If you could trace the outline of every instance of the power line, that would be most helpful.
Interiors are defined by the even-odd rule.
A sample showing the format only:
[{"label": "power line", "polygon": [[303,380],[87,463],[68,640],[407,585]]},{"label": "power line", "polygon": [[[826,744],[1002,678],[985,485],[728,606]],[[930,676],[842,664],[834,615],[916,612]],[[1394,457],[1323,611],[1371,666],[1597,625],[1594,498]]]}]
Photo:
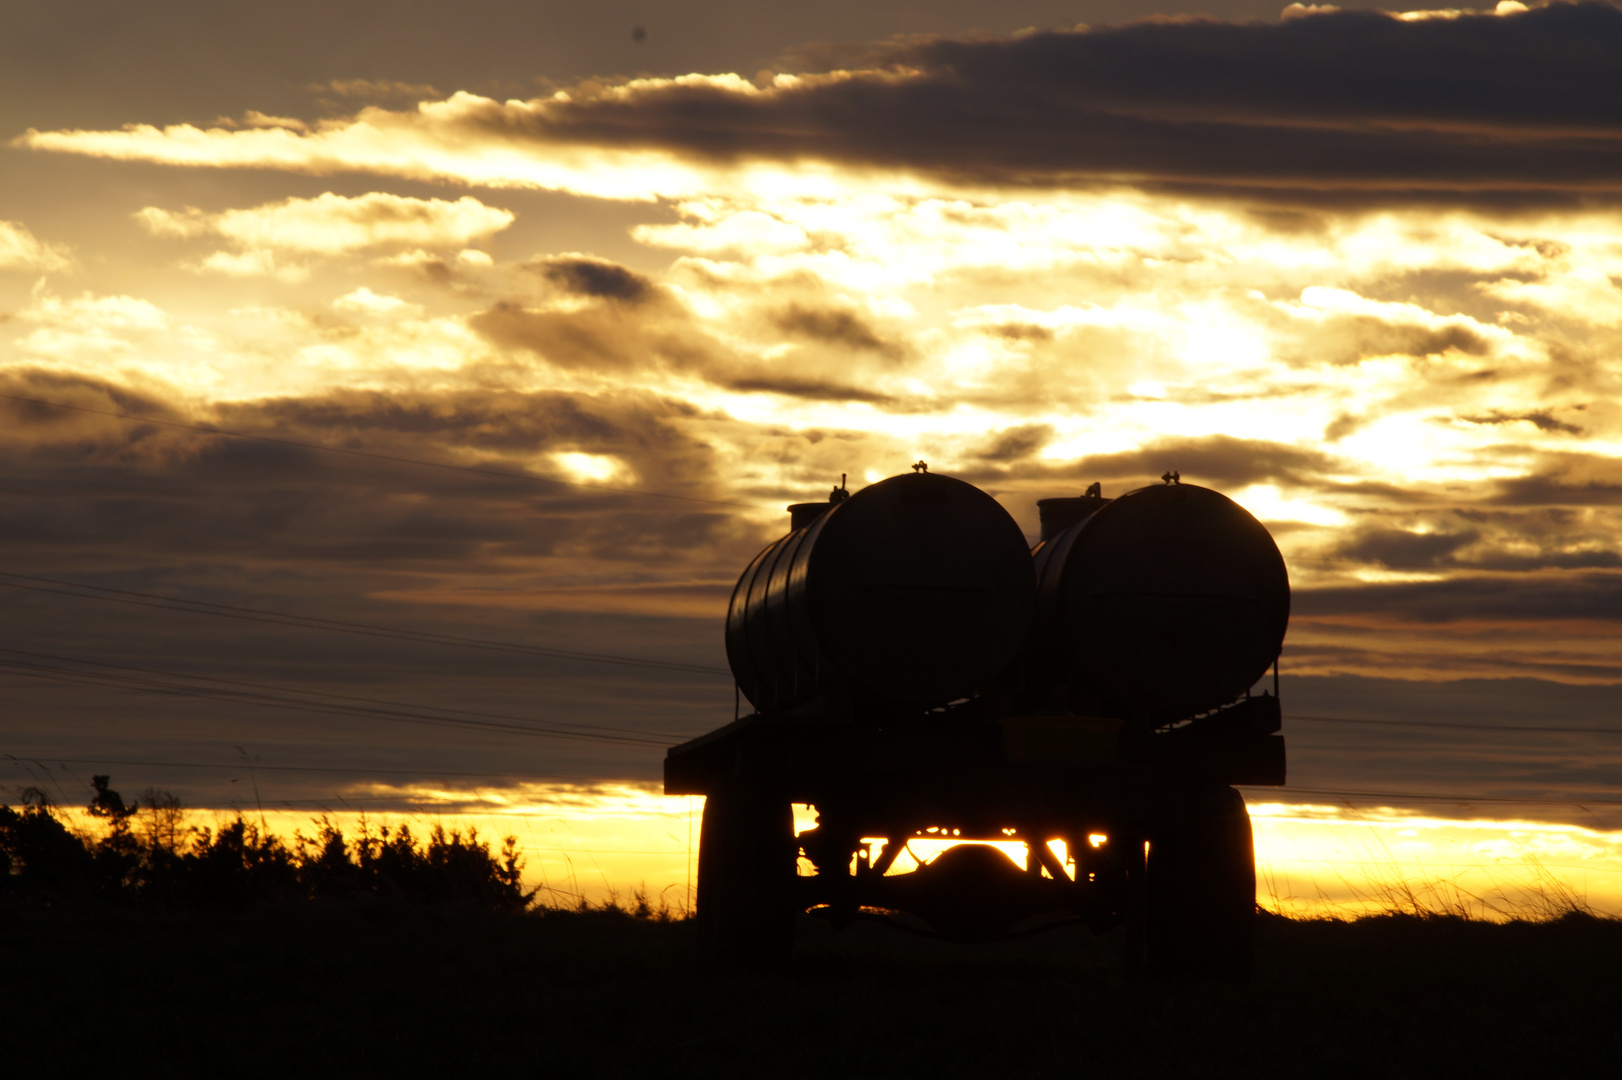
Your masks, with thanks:
[{"label": "power line", "polygon": [[232,703],[325,715],[426,725],[481,729],[540,737],[594,741],[660,748],[668,748],[672,742],[581,732],[563,731],[427,714],[392,713],[376,709],[348,708],[274,699],[270,697],[214,692],[201,688],[173,686],[88,673],[76,673],[39,666],[0,661],[0,672],[64,683],[97,686],[168,696]]},{"label": "power line", "polygon": [[1333,717],[1291,714],[1287,720],[1394,727],[1408,727],[1486,731],[1499,731],[1540,733],[1622,735],[1622,729],[1599,727],[1552,727],[1532,725],[1519,725],[1417,720],[1390,720],[1363,718]]},{"label": "power line", "polygon": [[[1326,860],[1299,856],[1293,857],[1271,856],[1265,862],[1271,866],[1303,865],[1308,867],[1319,866],[1348,866],[1368,870],[1372,868],[1368,863],[1357,860]],[[1438,859],[1434,864],[1438,870],[1444,866],[1450,870],[1475,869],[1504,870],[1512,871],[1528,866],[1527,861],[1490,863],[1478,862],[1463,863]],[[1539,859],[1533,864],[1538,869],[1563,869],[1615,874],[1622,873],[1622,867],[1608,867],[1579,864],[1549,863]],[[1389,867],[1393,868],[1400,867],[1403,861],[1392,857]],[[1407,861],[1424,867],[1424,862],[1418,858]],[[1375,871],[1384,871],[1387,867],[1372,867]],[[1288,876],[1289,870],[1283,870],[1284,875]]]},{"label": "power line", "polygon": [[[365,766],[312,766],[280,765],[242,762],[228,763],[194,762],[107,758],[84,759],[80,758],[45,757],[27,759],[43,766],[47,763],[82,765],[101,765],[166,768],[208,769],[222,771],[258,771],[360,775],[403,775],[429,779],[454,776],[481,779],[506,779],[521,776],[525,779],[602,781],[600,777],[583,774],[549,774],[538,778],[524,769],[501,773],[432,769],[411,769]],[[18,761],[17,755],[6,753],[4,757]]]},{"label": "power line", "polygon": [[[167,696],[194,698],[328,715],[428,725],[481,729],[540,737],[584,740],[663,748],[677,744],[671,739],[537,727],[528,724],[438,715],[426,711],[413,712],[337,704],[329,705],[289,698],[142,679],[108,673],[79,671],[42,665],[0,660],[0,670],[24,676],[60,682],[102,686]],[[173,678],[189,678],[182,675],[169,675]]]},{"label": "power line", "polygon": [[1360,791],[1290,787],[1275,788],[1253,785],[1236,785],[1247,789],[1281,795],[1294,794],[1322,795],[1352,798],[1379,799],[1383,798],[1476,803],[1532,804],[1574,806],[1601,805],[1622,805],[1622,799],[1503,797],[1426,792]]},{"label": "power line", "polygon": [[[0,653],[126,672],[207,683],[284,695],[288,694],[404,709],[424,708],[413,704],[368,697],[273,685],[117,664],[77,657],[43,654],[0,647]],[[618,733],[623,735],[660,737],[664,734],[640,730],[552,721],[552,726],[592,732]],[[443,706],[432,706],[435,711],[495,720],[527,722],[529,718]]]},{"label": "power line", "polygon": [[[1301,556],[1288,556],[1286,562],[1292,565],[1304,564],[1325,567],[1361,569],[1381,569],[1438,575],[1449,575],[1455,579],[1460,575],[1501,574],[1507,572],[1519,572],[1483,564],[1459,563],[1398,563],[1376,558],[1357,559],[1344,557],[1336,558]],[[1613,566],[1585,566],[1577,569],[1585,573],[1616,577]],[[1542,563],[1529,569],[1542,569],[1559,568],[1555,563]]]},{"label": "power line", "polygon": [[731,671],[719,667],[555,648],[318,617],[236,605],[228,605],[0,571],[0,582],[3,587],[187,613],[232,618],[256,622],[482,650],[544,656],[549,658],[728,676]]},{"label": "power line", "polygon": [[587,490],[716,505],[755,509],[751,504],[730,500],[583,483],[480,467],[438,462],[291,439],[238,432],[209,425],[192,424],[111,410],[105,410],[13,394],[0,393],[0,398],[36,405],[201,433],[213,436],[261,442],[367,459],[414,465],[429,468],[469,473],[515,481],[546,484]]}]

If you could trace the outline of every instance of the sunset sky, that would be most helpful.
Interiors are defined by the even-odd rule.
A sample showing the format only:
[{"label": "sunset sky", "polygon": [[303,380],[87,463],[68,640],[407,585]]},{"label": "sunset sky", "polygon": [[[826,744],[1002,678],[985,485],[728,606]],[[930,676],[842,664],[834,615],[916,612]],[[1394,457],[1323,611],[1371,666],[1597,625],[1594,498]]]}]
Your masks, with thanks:
[{"label": "sunset sky", "polygon": [[649,791],[667,744],[733,719],[720,618],[747,559],[786,529],[785,505],[896,474],[916,459],[991,491],[1034,539],[1037,498],[1142,487],[1168,469],[1230,495],[1265,522],[1284,551],[1296,592],[1281,668],[1292,787],[1251,801],[1453,821],[1512,820],[1591,831],[1593,852],[1622,846],[1622,11],[1605,2],[1403,12],[1291,4],[881,0],[773,7],[714,1],[219,4],[69,2],[0,11],[0,745],[3,793],[42,783],[73,804],[92,770],[127,791],[166,787],[194,806],[487,809],[566,790]]}]

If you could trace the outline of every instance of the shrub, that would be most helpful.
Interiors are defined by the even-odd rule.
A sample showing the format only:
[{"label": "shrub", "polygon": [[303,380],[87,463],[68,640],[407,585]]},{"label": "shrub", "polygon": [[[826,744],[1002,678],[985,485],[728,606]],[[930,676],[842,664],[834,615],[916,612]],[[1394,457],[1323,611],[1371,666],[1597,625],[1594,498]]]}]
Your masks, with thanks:
[{"label": "shrub", "polygon": [[351,845],[337,827],[323,817],[313,838],[297,834],[291,846],[240,815],[217,830],[184,828],[180,801],[172,794],[150,791],[133,805],[127,805],[106,776],[95,776],[88,812],[105,826],[101,837],[78,836],[59,819],[42,790],[25,790],[20,809],[0,805],[0,895],[42,902],[100,902],[151,908],[237,910],[264,904],[376,901],[522,911],[534,900],[520,885],[523,862],[515,837],[508,836],[497,854],[471,829],[467,835],[435,825],[424,845],[405,826],[373,832],[363,818],[359,838]]}]

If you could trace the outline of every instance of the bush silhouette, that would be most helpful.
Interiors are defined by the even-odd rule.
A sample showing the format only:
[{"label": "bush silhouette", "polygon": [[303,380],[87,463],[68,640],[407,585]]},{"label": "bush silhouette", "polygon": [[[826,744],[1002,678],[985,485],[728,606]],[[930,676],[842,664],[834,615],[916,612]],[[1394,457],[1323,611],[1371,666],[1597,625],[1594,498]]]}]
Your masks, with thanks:
[{"label": "bush silhouette", "polygon": [[434,826],[424,844],[405,826],[373,830],[363,818],[353,844],[330,820],[320,819],[314,838],[297,833],[291,845],[239,815],[219,829],[183,828],[180,801],[171,794],[149,791],[144,799],[128,806],[106,776],[94,776],[88,813],[105,826],[99,838],[74,833],[54,812],[46,793],[34,787],[23,792],[21,808],[0,806],[0,896],[46,903],[103,903],[156,909],[239,910],[264,904],[381,902],[523,911],[534,898],[521,887],[523,860],[514,837],[508,836],[497,854],[476,834]]},{"label": "bush silhouette", "polygon": [[22,793],[22,809],[0,806],[0,854],[6,873],[0,884],[5,894],[49,902],[90,895],[94,892],[96,864],[94,853],[80,838],[71,833],[51,811],[49,799],[40,788],[28,788]]}]

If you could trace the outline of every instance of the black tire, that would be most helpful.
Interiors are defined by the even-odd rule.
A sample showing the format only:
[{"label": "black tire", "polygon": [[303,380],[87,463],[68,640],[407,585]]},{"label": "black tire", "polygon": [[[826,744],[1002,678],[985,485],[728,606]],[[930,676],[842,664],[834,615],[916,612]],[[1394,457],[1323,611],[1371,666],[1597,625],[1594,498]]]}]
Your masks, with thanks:
[{"label": "black tire", "polygon": [[1185,822],[1181,828],[1160,830],[1149,841],[1142,904],[1141,940],[1143,971],[1151,977],[1187,977],[1242,983],[1251,976],[1256,923],[1254,846],[1250,820],[1242,796],[1232,788],[1212,785],[1193,788],[1187,792]]},{"label": "black tire", "polygon": [[718,789],[707,796],[701,825],[696,902],[696,927],[701,960],[723,966],[766,969],[785,967],[791,958],[796,912],[794,904],[797,849],[794,837],[791,804],[766,791],[737,784]]}]

